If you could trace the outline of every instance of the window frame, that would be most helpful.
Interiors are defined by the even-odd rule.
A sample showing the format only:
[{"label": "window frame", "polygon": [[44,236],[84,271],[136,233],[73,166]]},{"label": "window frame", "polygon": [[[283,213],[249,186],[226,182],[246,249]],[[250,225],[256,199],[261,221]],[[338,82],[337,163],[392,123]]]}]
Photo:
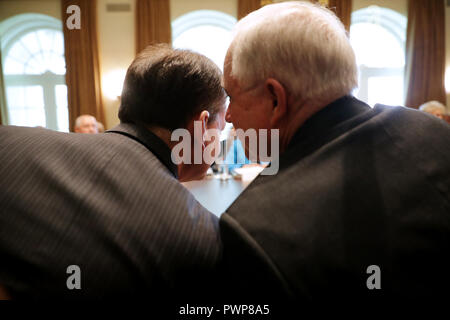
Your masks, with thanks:
[{"label": "window frame", "polygon": [[[236,18],[226,13],[218,11],[212,10],[195,10],[197,11],[192,11],[178,17],[172,23],[172,45],[173,47],[178,37],[184,33],[194,28],[199,27],[205,26],[219,28],[231,33],[234,27],[237,22]],[[200,52],[215,62],[222,71],[223,67],[222,62],[218,63],[214,58],[218,57],[212,57],[205,52]],[[194,48],[184,47],[185,48],[192,49]],[[225,57],[225,51],[224,54]]]},{"label": "window frame", "polygon": [[[54,30],[62,33],[63,26],[61,21],[53,17],[42,14],[32,13],[26,13],[13,16],[0,23],[0,33],[2,57],[2,66],[4,69],[6,59],[10,50],[14,45],[18,41],[24,36],[29,33],[44,29]],[[58,117],[56,101],[56,85],[66,85],[65,79],[65,75],[55,74],[48,71],[44,73],[36,75],[32,74],[3,75],[6,93],[7,87],[18,86],[24,87],[32,85],[37,85],[42,86],[44,99],[44,107],[46,123],[46,127],[55,130],[60,130],[58,123]],[[8,101],[8,97],[6,96],[6,105],[1,107],[2,116],[5,115],[3,120],[5,124],[10,124]]]},{"label": "window frame", "polygon": [[[407,18],[403,15],[391,9],[373,5],[353,12],[351,16],[351,26],[360,23],[375,24],[383,28],[395,38],[403,49],[405,55],[406,41]],[[382,68],[362,65],[358,66],[359,74],[359,90],[357,96],[360,99],[364,101],[368,101],[369,95],[369,85],[368,87],[369,78],[374,77],[401,76],[404,80],[404,71],[405,66],[401,67],[388,67]],[[402,95],[404,100],[405,94],[405,88],[404,86]]]},{"label": "window frame", "polygon": [[175,19],[173,21],[171,25],[172,29],[172,42],[180,35],[184,32],[192,28],[204,25],[211,25],[229,30],[230,32],[236,23],[237,23],[237,19],[230,15],[223,12],[218,11],[214,10],[197,10],[182,15]]}]

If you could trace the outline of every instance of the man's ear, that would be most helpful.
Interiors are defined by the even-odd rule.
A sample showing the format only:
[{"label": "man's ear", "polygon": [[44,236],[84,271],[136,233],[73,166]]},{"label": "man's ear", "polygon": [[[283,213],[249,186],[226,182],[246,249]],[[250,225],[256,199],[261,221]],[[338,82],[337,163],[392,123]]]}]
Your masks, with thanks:
[{"label": "man's ear", "polygon": [[204,131],[208,122],[210,114],[209,113],[207,110],[203,110],[195,115],[194,116],[192,120],[190,121],[188,126],[187,129],[191,131],[192,130],[194,130],[194,124],[196,121],[200,121],[202,125],[202,131]]},{"label": "man's ear", "polygon": [[210,114],[209,113],[207,110],[202,110],[200,114],[198,120],[202,122],[202,134],[203,132],[203,135],[207,128],[207,124],[209,119]]},{"label": "man's ear", "polygon": [[288,114],[287,97],[287,93],[284,87],[280,82],[273,78],[268,78],[265,82],[265,87],[269,94],[272,101],[272,108],[273,106],[272,112],[271,123],[272,127],[279,127],[279,124],[284,118]]}]

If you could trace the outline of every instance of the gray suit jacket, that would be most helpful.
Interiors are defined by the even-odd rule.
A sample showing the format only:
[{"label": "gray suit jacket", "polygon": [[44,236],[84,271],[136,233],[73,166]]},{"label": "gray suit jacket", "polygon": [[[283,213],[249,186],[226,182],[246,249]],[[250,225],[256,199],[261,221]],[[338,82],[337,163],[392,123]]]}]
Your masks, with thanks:
[{"label": "gray suit jacket", "polygon": [[[35,298],[56,297],[60,298],[147,297],[195,297],[206,292],[204,287],[221,254],[221,246],[218,235],[218,222],[215,216],[206,211],[176,179],[177,170],[170,160],[170,150],[161,140],[147,130],[131,124],[122,124],[106,133],[96,135],[60,133],[44,129],[0,126],[0,283],[8,287],[14,297]],[[65,284],[73,272],[67,273],[69,265],[79,266],[81,273],[81,289],[69,290]]]},{"label": "gray suit jacket", "polygon": [[[415,110],[399,107],[377,106],[373,109],[352,97],[343,97],[313,116],[301,127],[280,159],[280,169],[277,175],[271,176],[260,175],[244,192],[220,219],[226,271],[231,274],[229,283],[231,289],[245,297],[259,296],[263,301],[287,297],[297,302],[334,300],[394,301],[398,299],[448,297],[450,278],[450,126],[443,121]],[[375,271],[367,268],[373,265],[379,266],[381,273],[381,289],[368,289],[371,285],[376,284]]]}]

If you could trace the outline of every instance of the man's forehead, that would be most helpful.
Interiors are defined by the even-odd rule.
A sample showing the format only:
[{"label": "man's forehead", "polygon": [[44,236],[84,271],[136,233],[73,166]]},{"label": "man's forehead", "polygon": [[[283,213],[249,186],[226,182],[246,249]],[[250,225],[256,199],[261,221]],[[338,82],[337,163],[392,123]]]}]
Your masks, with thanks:
[{"label": "man's forehead", "polygon": [[95,122],[95,118],[91,116],[84,116],[81,118],[82,122],[87,123],[91,122]]},{"label": "man's forehead", "polygon": [[232,61],[231,46],[226,55],[224,63],[223,82],[223,86],[228,95],[229,95],[230,91],[232,91],[236,89],[236,87],[240,87],[238,85],[237,79],[236,79],[231,75],[232,71]]},{"label": "man's forehead", "polygon": [[227,52],[227,53],[224,60],[224,67],[223,72],[224,70],[224,75],[229,75],[231,73],[232,65],[232,56],[229,49]]},{"label": "man's forehead", "polygon": [[230,70],[225,70],[225,68],[224,67],[223,82],[223,86],[227,94],[237,85],[237,82],[235,78],[230,74]]},{"label": "man's forehead", "polygon": [[227,67],[231,67],[232,56],[231,52],[233,44],[232,43],[226,53],[224,61],[224,71]]}]

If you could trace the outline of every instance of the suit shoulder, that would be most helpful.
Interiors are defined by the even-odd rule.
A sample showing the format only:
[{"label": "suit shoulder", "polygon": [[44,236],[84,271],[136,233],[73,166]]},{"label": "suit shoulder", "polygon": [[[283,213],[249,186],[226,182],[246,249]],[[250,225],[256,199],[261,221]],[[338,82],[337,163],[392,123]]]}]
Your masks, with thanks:
[{"label": "suit shoulder", "polygon": [[443,138],[449,139],[450,135],[450,125],[444,121],[434,116],[415,109],[404,107],[392,107],[378,104],[374,106],[374,111],[378,113],[378,117],[375,119],[382,121],[385,125],[395,129],[404,133],[412,133],[418,135],[422,135],[425,133],[428,135],[443,135]]}]

